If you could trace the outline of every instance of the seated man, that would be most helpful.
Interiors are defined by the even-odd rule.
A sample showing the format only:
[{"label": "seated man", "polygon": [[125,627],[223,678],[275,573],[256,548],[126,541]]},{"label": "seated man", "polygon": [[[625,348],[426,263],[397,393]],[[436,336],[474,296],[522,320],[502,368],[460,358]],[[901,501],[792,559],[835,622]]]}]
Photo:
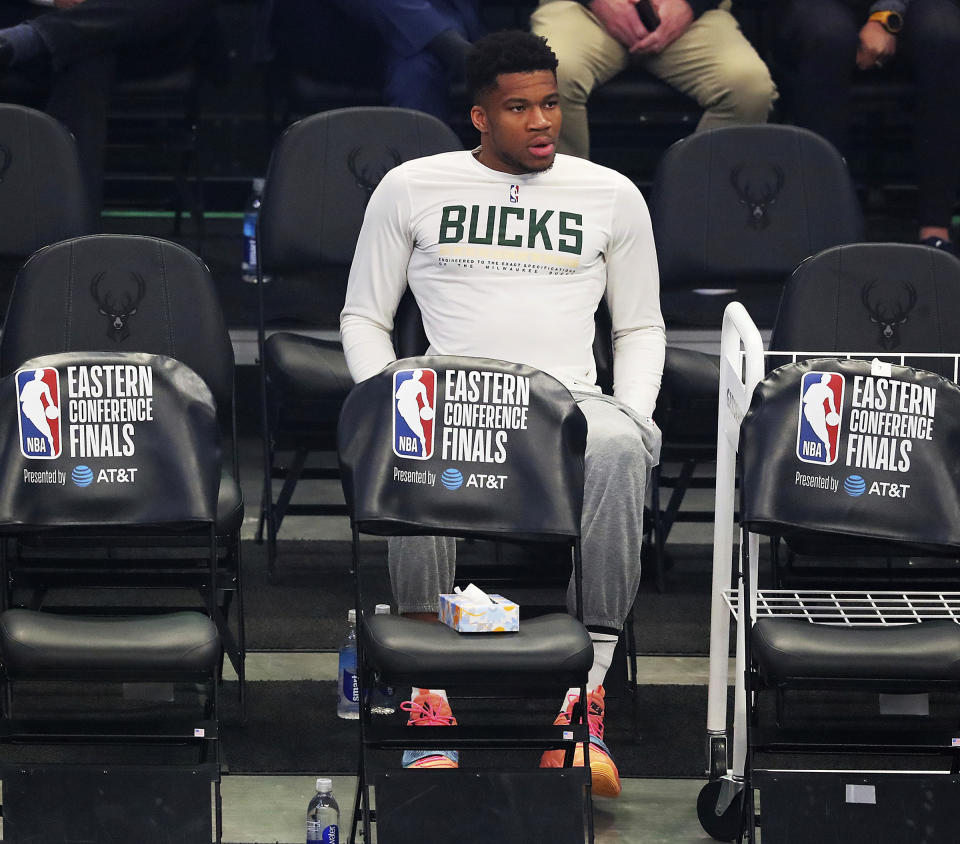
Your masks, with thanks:
[{"label": "seated man", "polygon": [[594,89],[615,76],[633,62],[697,102],[704,111],[697,130],[736,124],[766,122],[777,92],[765,64],[741,32],[738,23],[729,10],[729,0],[651,0],[661,23],[651,32],[641,23],[634,0],[541,0],[531,19],[532,31],[547,38],[556,51],[560,62],[558,77],[565,122],[560,151],[589,158],[590,145],[586,102]]},{"label": "seated man", "polygon": [[[106,134],[107,109],[120,62],[120,73],[134,76],[175,67],[196,51],[210,57],[226,55],[211,49],[200,50],[196,45],[213,34],[215,0],[53,0],[45,3],[0,3],[0,70],[14,69],[41,83],[50,96],[44,110],[62,122],[75,136],[89,194],[96,208],[100,205]],[[211,75],[225,74],[226,68],[211,68]]]},{"label": "seated man", "polygon": [[913,158],[917,182],[918,242],[957,255],[957,247],[950,237],[950,227],[960,188],[960,63],[960,4],[955,0],[781,0],[776,7],[774,47],[790,117],[797,124],[823,135],[848,156],[852,152],[848,142],[851,92],[856,72],[870,73],[889,64],[908,68],[916,83]]},{"label": "seated man", "polygon": [[[389,171],[371,197],[357,245],[341,319],[341,334],[350,371],[356,382],[368,378],[396,358],[390,336],[399,300],[408,284],[420,305],[431,354],[487,357],[528,364],[555,376],[571,390],[588,421],[583,518],[584,619],[594,641],[595,659],[588,681],[592,771],[596,795],[619,795],[619,773],[603,741],[604,679],[619,634],[639,585],[643,504],[649,475],[659,456],[660,434],[651,417],[660,384],[665,346],[656,256],[649,215],[638,189],[622,175],[586,161],[555,154],[561,123],[555,56],[542,37],[509,30],[479,40],[466,62],[472,121],[482,137],[478,149],[414,159]],[[453,589],[455,545],[452,540],[417,537],[391,541],[390,574],[400,612],[436,621],[438,594]],[[616,397],[600,394],[593,355],[594,313],[604,295],[612,315]],[[410,724],[451,724],[453,717],[443,691],[416,689],[404,708],[411,712]],[[404,764],[422,767],[456,767],[455,753],[406,753]],[[548,751],[540,761],[543,767],[561,766],[564,751]],[[578,691],[571,690],[556,723],[567,723]]]}]

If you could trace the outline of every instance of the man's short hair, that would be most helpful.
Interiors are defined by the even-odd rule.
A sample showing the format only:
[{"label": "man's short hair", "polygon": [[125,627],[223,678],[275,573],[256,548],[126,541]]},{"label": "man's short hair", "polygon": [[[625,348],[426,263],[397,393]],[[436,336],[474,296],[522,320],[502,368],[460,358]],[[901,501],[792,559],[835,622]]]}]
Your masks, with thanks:
[{"label": "man's short hair", "polygon": [[497,77],[502,74],[532,72],[546,69],[556,75],[558,60],[544,38],[522,30],[505,30],[483,37],[474,44],[466,59],[466,76],[468,92],[472,103],[477,103],[478,99],[497,85]]}]

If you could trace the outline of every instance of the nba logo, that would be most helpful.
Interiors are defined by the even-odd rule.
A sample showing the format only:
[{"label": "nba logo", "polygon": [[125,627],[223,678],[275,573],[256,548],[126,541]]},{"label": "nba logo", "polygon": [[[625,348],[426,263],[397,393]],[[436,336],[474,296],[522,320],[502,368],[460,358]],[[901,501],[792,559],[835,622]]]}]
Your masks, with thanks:
[{"label": "nba logo", "polygon": [[393,451],[399,457],[421,460],[430,459],[434,450],[434,420],[436,409],[436,373],[431,368],[395,371],[393,383],[394,394]]},{"label": "nba logo", "polygon": [[19,410],[18,414],[21,452],[25,457],[37,459],[55,459],[61,455],[60,395],[58,372],[52,368],[18,370],[16,377]]},{"label": "nba logo", "polygon": [[509,192],[509,201],[515,204],[519,202],[519,185],[514,184],[510,185]]},{"label": "nba logo", "polygon": [[809,372],[804,375],[801,383],[797,446],[797,457],[803,462],[824,465],[831,465],[837,462],[845,379],[840,373]]}]

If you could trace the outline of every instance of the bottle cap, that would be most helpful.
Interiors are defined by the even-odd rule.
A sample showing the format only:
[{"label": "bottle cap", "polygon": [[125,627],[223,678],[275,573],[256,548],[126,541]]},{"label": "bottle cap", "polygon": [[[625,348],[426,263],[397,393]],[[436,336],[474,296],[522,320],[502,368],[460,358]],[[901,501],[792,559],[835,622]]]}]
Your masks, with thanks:
[{"label": "bottle cap", "polygon": [[375,614],[390,614],[391,608],[389,604],[382,603],[375,606]]},{"label": "bottle cap", "polygon": [[348,622],[352,623],[356,623],[356,608],[352,608],[348,610]]},{"label": "bottle cap", "polygon": [[254,178],[252,183],[253,191],[258,194],[263,192],[265,185],[265,178]]},{"label": "bottle cap", "polygon": [[316,779],[316,791],[322,793],[328,793],[332,792],[332,779],[324,777]]}]

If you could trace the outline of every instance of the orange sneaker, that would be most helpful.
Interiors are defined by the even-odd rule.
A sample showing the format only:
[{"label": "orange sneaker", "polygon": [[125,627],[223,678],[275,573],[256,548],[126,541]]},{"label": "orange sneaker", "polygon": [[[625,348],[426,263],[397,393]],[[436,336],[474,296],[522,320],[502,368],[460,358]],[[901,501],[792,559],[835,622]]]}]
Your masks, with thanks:
[{"label": "orange sneaker", "polygon": [[[442,696],[424,691],[415,697],[413,701],[405,701],[400,704],[401,709],[410,713],[408,726],[452,726],[457,724],[448,702]],[[404,768],[458,768],[458,753],[454,751],[421,751],[405,750],[401,761]]]},{"label": "orange sneaker", "polygon": [[[594,796],[609,797],[617,797],[621,791],[621,784],[618,770],[603,739],[604,731],[604,701],[605,693],[603,687],[599,686],[595,691],[588,693],[588,722],[590,737],[590,761],[592,788]],[[558,768],[563,766],[565,751],[561,749],[545,751],[540,760],[540,768]],[[556,718],[554,725],[567,725],[571,723],[571,715],[573,707],[579,700],[579,696],[569,695],[566,707]],[[573,766],[583,767],[583,744],[578,744],[575,750]]]}]

